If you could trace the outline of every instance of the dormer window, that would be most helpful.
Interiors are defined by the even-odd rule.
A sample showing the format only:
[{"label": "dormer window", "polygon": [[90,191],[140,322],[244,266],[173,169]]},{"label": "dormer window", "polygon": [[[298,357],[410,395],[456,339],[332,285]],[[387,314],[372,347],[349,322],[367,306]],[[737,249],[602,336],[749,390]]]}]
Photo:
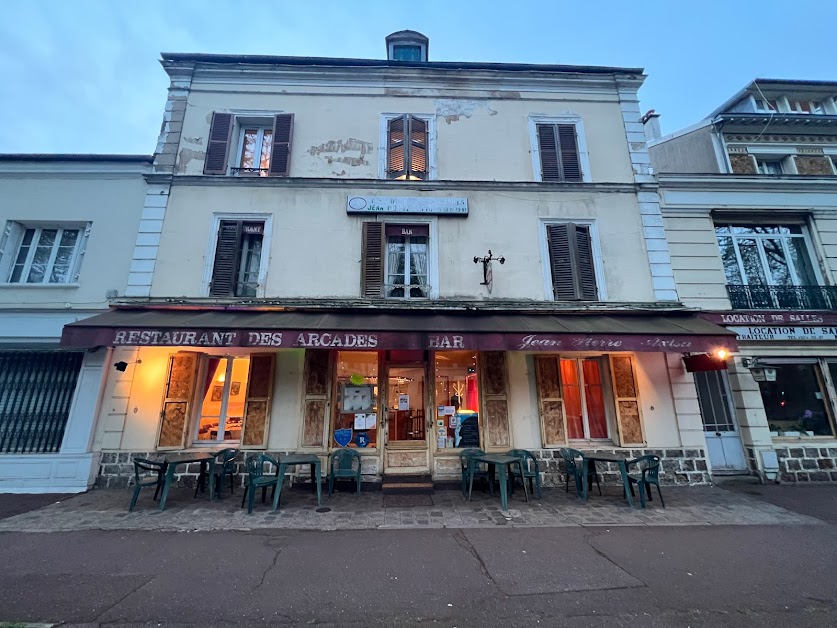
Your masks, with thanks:
[{"label": "dormer window", "polygon": [[424,62],[428,61],[428,49],[429,39],[425,36],[415,31],[405,30],[393,33],[386,37],[387,53],[387,57],[389,61]]}]

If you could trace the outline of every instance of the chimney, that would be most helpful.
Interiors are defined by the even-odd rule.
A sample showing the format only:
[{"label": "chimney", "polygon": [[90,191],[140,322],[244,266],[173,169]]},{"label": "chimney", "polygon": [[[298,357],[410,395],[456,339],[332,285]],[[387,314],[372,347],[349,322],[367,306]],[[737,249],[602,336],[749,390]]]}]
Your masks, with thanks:
[{"label": "chimney", "polygon": [[659,118],[660,118],[660,114],[657,113],[652,109],[643,115],[640,121],[643,123],[647,141],[653,141],[661,138],[662,136]]}]

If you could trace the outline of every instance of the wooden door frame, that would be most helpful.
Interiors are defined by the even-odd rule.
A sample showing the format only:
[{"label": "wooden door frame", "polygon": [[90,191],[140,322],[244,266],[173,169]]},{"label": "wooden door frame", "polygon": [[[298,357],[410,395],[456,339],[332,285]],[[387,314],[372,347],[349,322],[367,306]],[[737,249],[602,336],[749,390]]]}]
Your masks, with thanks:
[{"label": "wooden door frame", "polygon": [[[429,442],[430,430],[427,426],[431,401],[429,381],[432,374],[429,358],[421,361],[401,362],[389,362],[384,353],[383,362],[383,378],[386,386],[379,388],[382,427],[381,468],[383,473],[396,473],[403,469],[402,473],[418,472],[423,473],[430,473],[433,465],[433,452]],[[390,370],[392,368],[422,368],[424,372],[425,383],[423,396],[425,429],[425,441],[392,441],[400,445],[391,448],[389,436],[389,386]],[[387,458],[389,450],[404,451],[424,451],[428,465],[419,467],[387,467]]]}]

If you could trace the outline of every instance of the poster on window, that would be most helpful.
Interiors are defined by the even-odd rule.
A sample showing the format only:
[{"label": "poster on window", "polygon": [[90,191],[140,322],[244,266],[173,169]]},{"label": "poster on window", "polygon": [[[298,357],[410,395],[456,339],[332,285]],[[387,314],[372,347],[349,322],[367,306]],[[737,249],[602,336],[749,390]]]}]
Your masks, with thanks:
[{"label": "poster on window", "polygon": [[372,412],[374,403],[373,385],[356,385],[344,384],[342,392],[342,413],[361,413]]}]

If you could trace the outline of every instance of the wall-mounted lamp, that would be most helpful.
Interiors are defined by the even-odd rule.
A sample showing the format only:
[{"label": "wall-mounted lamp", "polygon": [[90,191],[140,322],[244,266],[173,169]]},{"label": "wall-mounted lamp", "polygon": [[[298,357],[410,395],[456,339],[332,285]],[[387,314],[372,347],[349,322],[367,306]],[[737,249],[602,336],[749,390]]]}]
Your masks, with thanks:
[{"label": "wall-mounted lamp", "polygon": [[473,260],[475,264],[482,262],[483,266],[484,281],[479,285],[483,285],[487,287],[489,294],[492,292],[493,284],[493,273],[491,265],[491,261],[499,261],[501,265],[505,262],[504,256],[494,257],[490,248],[487,256],[482,257],[474,256]]},{"label": "wall-mounted lamp", "polygon": [[130,362],[120,361],[114,364],[114,367],[117,371],[122,372],[126,371],[129,364],[142,364],[142,359],[138,359],[134,362]]}]

